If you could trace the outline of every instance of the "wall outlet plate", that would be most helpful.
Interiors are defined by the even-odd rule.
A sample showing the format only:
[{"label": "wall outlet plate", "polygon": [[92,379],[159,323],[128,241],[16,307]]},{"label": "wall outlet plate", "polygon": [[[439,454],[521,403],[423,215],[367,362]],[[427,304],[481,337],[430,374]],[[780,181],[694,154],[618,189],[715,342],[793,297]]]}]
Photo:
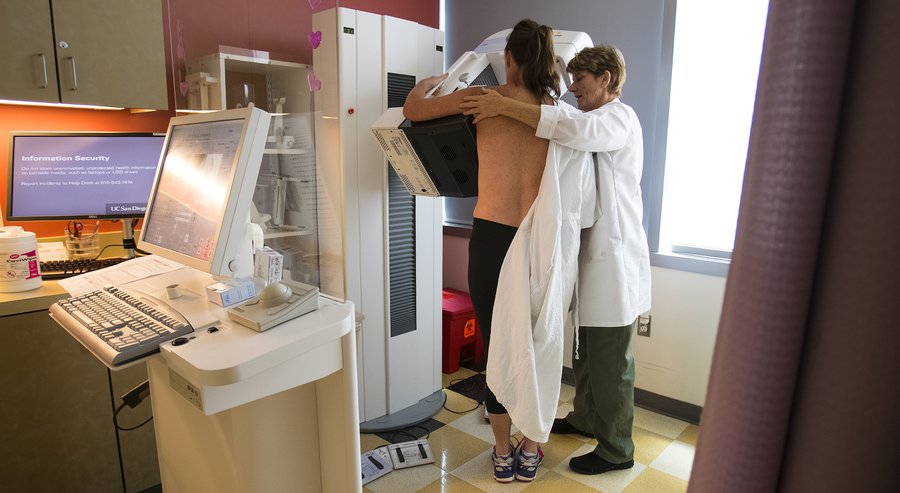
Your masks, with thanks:
[{"label": "wall outlet plate", "polygon": [[435,462],[427,440],[425,439],[418,440],[387,445],[389,453],[394,469],[401,469]]},{"label": "wall outlet plate", "polygon": [[649,313],[644,315],[639,316],[638,320],[637,335],[639,336],[650,337],[651,333],[651,317]]}]

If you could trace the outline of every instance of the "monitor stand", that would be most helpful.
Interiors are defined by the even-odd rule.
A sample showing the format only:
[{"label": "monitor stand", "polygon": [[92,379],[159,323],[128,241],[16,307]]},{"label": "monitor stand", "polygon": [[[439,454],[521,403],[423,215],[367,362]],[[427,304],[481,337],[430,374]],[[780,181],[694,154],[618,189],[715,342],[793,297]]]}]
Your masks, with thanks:
[{"label": "monitor stand", "polygon": [[125,252],[125,256],[129,258],[134,258],[136,245],[135,243],[134,236],[133,221],[130,219],[118,219],[122,223],[123,235],[123,248]]}]

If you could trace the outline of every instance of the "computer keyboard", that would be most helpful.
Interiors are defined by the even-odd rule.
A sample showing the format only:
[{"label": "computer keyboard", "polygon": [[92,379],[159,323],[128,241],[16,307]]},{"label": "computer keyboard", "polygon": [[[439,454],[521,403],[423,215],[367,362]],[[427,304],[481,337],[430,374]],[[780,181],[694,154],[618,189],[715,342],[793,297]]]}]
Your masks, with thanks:
[{"label": "computer keyboard", "polygon": [[160,344],[174,338],[191,333],[194,329],[181,315],[154,299],[111,286],[57,302],[50,307],[50,315],[82,344],[111,368],[157,352]]},{"label": "computer keyboard", "polygon": [[110,257],[112,258],[92,259],[74,259],[43,261],[39,262],[41,274],[43,279],[62,279],[108,267],[130,259],[126,257]]}]

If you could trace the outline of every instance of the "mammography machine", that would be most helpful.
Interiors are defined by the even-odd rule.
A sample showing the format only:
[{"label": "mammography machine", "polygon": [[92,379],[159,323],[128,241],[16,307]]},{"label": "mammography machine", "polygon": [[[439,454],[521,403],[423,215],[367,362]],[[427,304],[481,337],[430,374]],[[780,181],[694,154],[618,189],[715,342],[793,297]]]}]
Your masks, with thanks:
[{"label": "mammography machine", "polygon": [[[468,197],[477,195],[477,163],[476,132],[470,116],[455,115],[423,122],[411,122],[403,117],[402,107],[389,109],[373,124],[372,129],[384,153],[410,194],[429,196]],[[430,97],[444,95],[466,87],[505,84],[504,50],[511,28],[494,34],[487,38],[473,51],[465,52],[447,71],[448,77],[426,95]],[[560,88],[564,93],[570,83],[566,65],[578,51],[592,45],[592,39],[584,32],[554,31],[553,39],[557,70],[560,75]]]}]

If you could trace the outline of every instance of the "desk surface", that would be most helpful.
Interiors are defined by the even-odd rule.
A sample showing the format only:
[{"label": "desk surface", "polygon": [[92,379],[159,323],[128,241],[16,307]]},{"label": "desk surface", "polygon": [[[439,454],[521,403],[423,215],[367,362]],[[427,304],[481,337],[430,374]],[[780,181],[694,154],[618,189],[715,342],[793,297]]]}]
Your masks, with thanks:
[{"label": "desk surface", "polygon": [[56,280],[44,280],[39,288],[30,290],[10,293],[0,293],[0,316],[7,316],[36,311],[47,310],[52,304],[58,300],[69,297],[68,292],[60,286]]},{"label": "desk surface", "polygon": [[[14,315],[36,311],[47,310],[56,301],[70,297],[67,291],[60,286],[56,280],[43,280],[41,287],[32,290],[9,293],[0,293],[0,316]],[[124,256],[126,252],[116,245],[122,243],[122,232],[105,232],[100,234],[101,247],[109,247],[104,253],[103,257],[111,257]],[[38,238],[38,242],[61,242],[63,237]]]}]

